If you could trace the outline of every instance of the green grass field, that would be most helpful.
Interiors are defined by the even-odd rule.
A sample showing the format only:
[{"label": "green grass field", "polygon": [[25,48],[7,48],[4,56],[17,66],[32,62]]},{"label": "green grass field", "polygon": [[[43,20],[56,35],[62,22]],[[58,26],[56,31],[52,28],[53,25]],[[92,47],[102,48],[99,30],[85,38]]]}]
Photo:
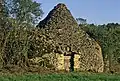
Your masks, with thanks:
[{"label": "green grass field", "polygon": [[108,74],[90,74],[86,73],[88,74],[78,73],[68,73],[66,74],[42,74],[44,75],[40,74],[28,74],[14,76],[16,75],[13,76],[13,75],[6,76],[8,75],[1,75],[0,77],[0,81],[120,81],[120,75],[114,75],[110,74],[112,75]]}]

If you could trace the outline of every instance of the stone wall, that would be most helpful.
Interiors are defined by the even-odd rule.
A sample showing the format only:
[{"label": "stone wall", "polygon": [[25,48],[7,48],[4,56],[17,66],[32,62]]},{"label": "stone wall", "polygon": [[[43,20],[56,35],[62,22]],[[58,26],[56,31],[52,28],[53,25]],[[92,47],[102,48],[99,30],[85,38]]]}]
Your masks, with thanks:
[{"label": "stone wall", "polygon": [[80,69],[80,60],[79,62],[80,58],[80,55],[75,54],[74,57],[74,69],[75,71],[79,71]]},{"label": "stone wall", "polygon": [[55,58],[57,59],[55,65],[56,63],[55,68],[56,66],[56,70],[64,70],[64,55],[62,54],[56,54],[57,57]]},{"label": "stone wall", "polygon": [[[80,55],[80,57],[76,56],[74,58],[74,68],[80,67],[80,71],[88,71],[99,72],[103,72],[104,66],[103,58],[101,50],[101,48],[98,43],[85,32],[82,30],[81,30],[76,21],[68,9],[65,4],[60,3],[52,9],[45,19],[41,20],[37,27],[39,27],[41,31],[45,37],[46,41],[43,41],[44,45],[44,47],[48,48],[48,52],[49,51],[60,54],[70,54],[75,53],[79,55]],[[57,64],[63,64],[60,62],[63,62],[63,55],[62,57],[58,58],[58,62]],[[80,58],[79,61],[80,65],[81,66],[77,65],[78,59],[76,58]],[[59,69],[62,68],[63,68],[64,65],[58,65],[60,66]],[[50,51],[49,48],[52,48]]]}]

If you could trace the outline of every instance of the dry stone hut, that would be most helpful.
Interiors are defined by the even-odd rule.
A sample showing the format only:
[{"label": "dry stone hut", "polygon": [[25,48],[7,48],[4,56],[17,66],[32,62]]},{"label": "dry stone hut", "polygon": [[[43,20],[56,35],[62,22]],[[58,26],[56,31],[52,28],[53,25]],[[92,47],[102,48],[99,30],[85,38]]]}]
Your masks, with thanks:
[{"label": "dry stone hut", "polygon": [[[46,35],[46,43],[44,44],[48,45],[49,44],[48,50],[52,49],[51,50],[51,53],[54,54],[50,56],[55,56],[55,58],[53,57],[54,58],[52,63],[58,71],[59,70],[65,70],[69,71],[72,70],[89,71],[99,72],[103,72],[103,67],[104,67],[102,54],[101,49],[101,48],[95,40],[89,37],[88,33],[87,35],[83,30],[81,30],[76,21],[73,17],[69,10],[67,8],[65,4],[64,4],[61,3],[56,6],[55,6],[53,10],[51,10],[45,19],[41,21],[40,22],[37,27],[39,27],[41,32],[42,32],[45,37]],[[54,61],[55,60],[57,61]]]}]

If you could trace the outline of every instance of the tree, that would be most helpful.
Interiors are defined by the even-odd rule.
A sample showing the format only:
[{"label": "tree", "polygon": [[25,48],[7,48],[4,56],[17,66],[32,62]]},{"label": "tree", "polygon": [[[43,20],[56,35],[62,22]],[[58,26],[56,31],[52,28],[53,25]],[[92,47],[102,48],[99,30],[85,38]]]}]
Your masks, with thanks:
[{"label": "tree", "polygon": [[42,17],[43,11],[39,8],[40,6],[40,4],[32,1],[33,0],[0,0],[0,66],[4,66],[8,64],[13,64],[13,65],[18,63],[18,61],[25,60],[25,61],[27,65],[27,52],[29,47],[28,42],[28,33],[27,35],[28,29],[30,32],[30,28],[26,28],[36,23],[37,19]]},{"label": "tree", "polygon": [[0,0],[0,16],[2,13],[3,3],[2,5],[3,1],[4,0]]},{"label": "tree", "polygon": [[3,16],[4,12],[4,0],[0,0],[0,16]]},{"label": "tree", "polygon": [[0,25],[1,27],[2,23],[4,13],[4,9],[3,0],[0,0]]},{"label": "tree", "polygon": [[5,0],[6,2],[6,6],[8,10],[9,16],[15,19],[21,23],[29,23],[31,25],[35,25],[42,16],[43,12],[41,8],[40,9],[41,5],[41,4],[31,0]]},{"label": "tree", "polygon": [[[1,22],[2,22],[2,14],[3,14],[3,4],[2,3],[4,2],[2,0],[0,0],[0,29],[1,29],[1,26],[2,25]],[[1,49],[0,49],[0,66],[2,65],[2,54],[1,54]],[[0,46],[1,46],[1,40],[0,40]],[[0,38],[2,38],[0,37]],[[1,67],[0,68],[1,68]]]},{"label": "tree", "polygon": [[87,20],[82,18],[76,18],[76,20],[78,23],[79,24],[86,24],[87,22]]},{"label": "tree", "polygon": [[4,0],[0,0],[0,69],[2,67],[3,63],[3,47],[5,42],[5,38],[7,33],[7,29],[6,31],[8,23],[7,21],[5,9],[5,5]]}]

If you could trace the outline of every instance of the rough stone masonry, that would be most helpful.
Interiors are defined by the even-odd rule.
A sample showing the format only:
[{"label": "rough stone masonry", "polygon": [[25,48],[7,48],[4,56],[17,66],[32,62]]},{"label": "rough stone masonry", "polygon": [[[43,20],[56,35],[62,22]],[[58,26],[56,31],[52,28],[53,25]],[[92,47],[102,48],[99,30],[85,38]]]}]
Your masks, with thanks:
[{"label": "rough stone masonry", "polygon": [[[79,59],[75,61],[74,62],[75,65],[76,61],[80,61],[78,62],[77,62],[79,66],[79,70],[82,71],[88,71],[99,72],[103,72],[104,66],[102,54],[101,48],[97,42],[92,38],[90,38],[88,34],[82,30],[81,30],[76,21],[69,10],[68,9],[65,4],[61,3],[60,3],[52,9],[44,20],[40,21],[40,22],[37,27],[39,27],[42,32],[43,30],[44,35],[47,36],[47,40],[49,41],[49,45],[51,45],[52,51],[50,52],[54,52],[54,53],[59,55],[63,54],[63,56],[70,56],[68,55],[73,56],[73,54],[79,56]],[[64,66],[65,62],[65,60],[63,63]],[[57,62],[58,64],[56,65],[59,65],[59,62]],[[77,67],[77,64],[76,66],[73,67]],[[65,59],[64,57],[62,58]],[[61,69],[63,69],[62,67]]]}]

